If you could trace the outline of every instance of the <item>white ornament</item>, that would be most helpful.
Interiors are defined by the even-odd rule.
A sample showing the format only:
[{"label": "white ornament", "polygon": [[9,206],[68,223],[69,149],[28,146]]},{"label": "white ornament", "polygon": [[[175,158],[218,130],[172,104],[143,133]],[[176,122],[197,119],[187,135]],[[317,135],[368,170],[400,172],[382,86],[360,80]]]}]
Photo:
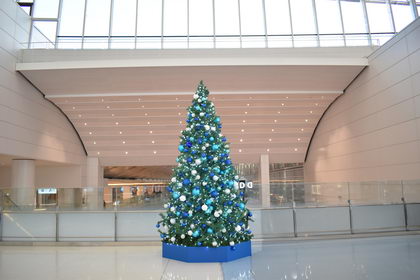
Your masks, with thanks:
[{"label": "white ornament", "polygon": [[176,222],[175,219],[171,218],[173,219],[170,219],[170,223],[173,224]]},{"label": "white ornament", "polygon": [[238,233],[241,229],[241,228],[238,224],[235,228],[235,229]]},{"label": "white ornament", "polygon": [[229,244],[230,246],[234,246],[235,244],[235,242],[234,241],[230,241]]},{"label": "white ornament", "polygon": [[215,161],[218,161],[218,157],[214,157],[213,160],[213,161],[217,162]]},{"label": "white ornament", "polygon": [[227,194],[231,193],[230,192],[230,189],[226,189],[223,191]]},{"label": "white ornament", "polygon": [[195,113],[192,113],[191,116],[194,117],[195,117]]},{"label": "white ornament", "polygon": [[214,131],[217,129],[215,127],[211,127],[211,130]]},{"label": "white ornament", "polygon": [[[188,213],[190,215],[192,215],[193,211],[192,213],[192,210],[189,210]],[[192,224],[192,226],[193,226],[193,225]]]},{"label": "white ornament", "polygon": [[181,239],[185,239],[185,235],[183,234],[181,234]]},{"label": "white ornament", "polygon": [[213,180],[216,181],[220,178],[219,177],[215,175],[214,177],[213,175]]},{"label": "white ornament", "polygon": [[197,180],[199,180],[201,178],[200,175],[198,175],[194,178]]},{"label": "white ornament", "polygon": [[205,147],[209,147],[209,143],[205,143]]},{"label": "white ornament", "polygon": [[181,195],[179,198],[180,201],[184,202],[186,199],[185,195]]},{"label": "white ornament", "polygon": [[194,223],[193,225],[192,223],[190,226],[191,229],[194,229],[195,227]]},{"label": "white ornament", "polygon": [[207,185],[207,182],[203,182],[202,185],[205,186]]},{"label": "white ornament", "polygon": [[236,197],[236,194],[232,194],[231,197],[233,199],[237,198]]},{"label": "white ornament", "polygon": [[201,164],[201,160],[200,159],[196,159],[195,162],[198,166],[199,165]]},{"label": "white ornament", "polygon": [[175,242],[175,237],[171,237],[170,241],[171,239],[171,242]]},{"label": "white ornament", "polygon": [[239,176],[237,175],[236,174],[234,178],[237,180],[239,179]]},{"label": "white ornament", "polygon": [[200,103],[203,101],[199,98],[198,101]]},{"label": "white ornament", "polygon": [[228,213],[230,214],[232,211],[231,209],[228,209],[227,212]]},{"label": "white ornament", "polygon": [[237,190],[239,189],[239,185],[238,182],[235,181],[234,184],[234,189]]},{"label": "white ornament", "polygon": [[190,237],[193,233],[190,229],[187,233]]},{"label": "white ornament", "polygon": [[194,94],[193,97],[195,99],[197,99],[199,96],[196,94]]},{"label": "white ornament", "polygon": [[174,176],[172,179],[171,177],[171,182],[176,182],[176,178]]},{"label": "white ornament", "polygon": [[191,129],[192,128],[188,127],[187,126],[186,131],[190,131]]},{"label": "white ornament", "polygon": [[227,230],[224,228],[220,231],[222,231],[222,233],[226,233]]},{"label": "white ornament", "polygon": [[170,206],[168,204],[164,204],[164,208],[168,208]]},{"label": "white ornament", "polygon": [[215,212],[214,215],[216,218],[220,217],[220,213],[219,212]]},{"label": "white ornament", "polygon": [[204,145],[201,149],[204,151],[205,149],[206,151],[206,147]]},{"label": "white ornament", "polygon": [[208,125],[206,125],[204,126],[205,130],[209,130],[210,128],[210,126]]},{"label": "white ornament", "polygon": [[196,175],[197,173],[197,171],[196,170],[192,170],[191,173],[192,175]]},{"label": "white ornament", "polygon": [[212,244],[212,246],[216,247],[217,246],[217,242],[215,241],[213,241]]},{"label": "white ornament", "polygon": [[200,112],[200,114],[199,114],[201,117],[205,115],[205,113],[204,112]]},{"label": "white ornament", "polygon": [[175,212],[175,207],[172,206],[170,209],[170,211]]},{"label": "white ornament", "polygon": [[205,204],[203,205],[202,205],[201,209],[204,211],[208,210],[208,206]]}]

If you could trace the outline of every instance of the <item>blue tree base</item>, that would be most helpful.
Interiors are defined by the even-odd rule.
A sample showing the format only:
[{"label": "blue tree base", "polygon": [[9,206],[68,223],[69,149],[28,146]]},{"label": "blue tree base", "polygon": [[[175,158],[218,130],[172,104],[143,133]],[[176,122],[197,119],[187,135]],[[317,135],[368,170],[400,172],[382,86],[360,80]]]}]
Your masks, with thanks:
[{"label": "blue tree base", "polygon": [[162,243],[162,256],[166,258],[187,262],[193,263],[214,262],[227,262],[241,258],[251,256],[251,241],[245,241],[247,242],[242,242],[233,246],[207,247],[190,247],[178,245],[167,243]]}]

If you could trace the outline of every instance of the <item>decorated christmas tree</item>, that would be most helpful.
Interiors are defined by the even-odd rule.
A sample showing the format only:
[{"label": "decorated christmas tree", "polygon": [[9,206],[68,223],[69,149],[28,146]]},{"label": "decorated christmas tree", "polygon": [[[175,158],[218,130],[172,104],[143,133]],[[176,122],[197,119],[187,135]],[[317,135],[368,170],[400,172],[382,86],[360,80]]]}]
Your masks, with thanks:
[{"label": "decorated christmas tree", "polygon": [[237,175],[229,155],[229,144],[221,132],[222,125],[219,118],[216,114],[214,105],[208,98],[209,92],[201,80],[193,97],[192,105],[188,107],[187,126],[180,137],[180,142],[178,149],[180,153],[176,160],[178,164],[173,170],[173,176],[167,189],[170,194],[170,201],[164,205],[166,213],[162,214],[157,226],[164,244],[172,244],[193,247],[214,247],[227,246],[233,251],[238,244],[251,240],[252,234],[247,224],[253,214],[247,209],[243,191],[239,188]]}]

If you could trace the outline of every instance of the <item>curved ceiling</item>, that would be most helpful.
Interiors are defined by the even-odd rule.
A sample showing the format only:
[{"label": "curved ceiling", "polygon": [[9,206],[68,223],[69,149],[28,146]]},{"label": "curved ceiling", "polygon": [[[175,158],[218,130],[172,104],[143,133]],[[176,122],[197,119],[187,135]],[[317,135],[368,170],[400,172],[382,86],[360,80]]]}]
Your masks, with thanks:
[{"label": "curved ceiling", "polygon": [[[18,70],[51,100],[60,107],[73,123],[81,137],[89,155],[99,157],[102,165],[112,166],[155,165],[173,165],[178,152],[177,147],[180,133],[185,127],[186,108],[191,104],[192,96],[199,80],[204,80],[210,92],[210,98],[215,104],[217,114],[221,117],[224,133],[231,144],[231,155],[235,162],[258,162],[260,154],[269,154],[271,162],[302,162],[312,134],[317,123],[324,111],[366,65],[365,56],[372,50],[364,48],[332,48],[328,50],[318,48],[302,50],[237,50],[233,58],[220,50],[187,50],[150,52],[148,57],[146,51],[129,52],[133,60],[124,60],[124,50],[117,53],[110,51],[75,51],[49,50],[44,50],[39,53],[35,50],[27,50],[23,55],[23,62],[17,65]],[[200,63],[200,54],[206,63]],[[159,54],[154,60],[150,58]]]}]

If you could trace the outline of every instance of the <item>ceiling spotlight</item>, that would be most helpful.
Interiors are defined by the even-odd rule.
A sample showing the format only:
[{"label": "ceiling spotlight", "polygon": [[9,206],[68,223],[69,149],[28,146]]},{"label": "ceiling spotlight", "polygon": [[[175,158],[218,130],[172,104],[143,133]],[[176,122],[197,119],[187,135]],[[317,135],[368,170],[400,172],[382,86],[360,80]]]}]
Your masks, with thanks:
[{"label": "ceiling spotlight", "polygon": [[315,106],[318,106],[320,104],[316,103],[315,102]]},{"label": "ceiling spotlight", "polygon": [[102,97],[101,102],[104,102],[104,99]]},{"label": "ceiling spotlight", "polygon": [[244,129],[241,129],[241,132],[244,132]]},{"label": "ceiling spotlight", "polygon": [[153,151],[154,154],[158,153],[156,152],[158,151]]},{"label": "ceiling spotlight", "polygon": [[142,105],[142,108],[144,108],[144,105]]},{"label": "ceiling spotlight", "polygon": [[286,99],[288,99],[288,96],[286,96]]},{"label": "ceiling spotlight", "polygon": [[87,126],[87,123],[85,121],[84,125]]},{"label": "ceiling spotlight", "polygon": [[114,115],[116,114],[111,114],[112,117],[116,116]]},{"label": "ceiling spotlight", "polygon": [[277,120],[274,120],[275,123],[277,123]]},{"label": "ceiling spotlight", "polygon": [[178,115],[180,116],[181,114],[179,111]]},{"label": "ceiling spotlight", "polygon": [[122,134],[122,131],[119,131],[119,134]]},{"label": "ceiling spotlight", "polygon": [[106,106],[107,109],[111,108],[109,107],[111,106]]},{"label": "ceiling spotlight", "polygon": [[175,99],[176,100],[178,100],[177,96]]},{"label": "ceiling spotlight", "polygon": [[123,141],[121,142],[124,144],[127,142]]},{"label": "ceiling spotlight", "polygon": [[81,118],[82,116],[83,115],[79,114],[78,117]]},{"label": "ceiling spotlight", "polygon": [[128,152],[128,151],[126,151],[125,153],[127,156]]},{"label": "ceiling spotlight", "polygon": [[280,111],[276,112],[279,114],[280,114]]},{"label": "ceiling spotlight", "polygon": [[243,139],[240,139],[240,142],[243,142]]},{"label": "ceiling spotlight", "polygon": [[147,113],[143,114],[146,116],[149,114]]},{"label": "ceiling spotlight", "polygon": [[272,132],[274,132],[274,129],[271,129]]},{"label": "ceiling spotlight", "polygon": [[273,140],[270,138],[269,141],[270,142]]},{"label": "ceiling spotlight", "polygon": [[245,105],[247,105],[249,108],[250,104],[249,103]]},{"label": "ceiling spotlight", "polygon": [[308,122],[308,119],[305,119],[305,122]]},{"label": "ceiling spotlight", "polygon": [[119,125],[119,122],[115,122],[116,125]]},{"label": "ceiling spotlight", "polygon": [[271,150],[269,149],[265,150],[268,152]]},{"label": "ceiling spotlight", "polygon": [[92,135],[92,132],[89,132],[89,135]]},{"label": "ceiling spotlight", "polygon": [[248,114],[248,112],[245,112],[245,114]]},{"label": "ceiling spotlight", "polygon": [[138,101],[141,101],[141,98],[138,98]]},{"label": "ceiling spotlight", "polygon": [[243,120],[243,124],[244,123],[247,121]]},{"label": "ceiling spotlight", "polygon": [[98,155],[100,155],[100,152],[97,152]]},{"label": "ceiling spotlight", "polygon": [[294,151],[298,151],[298,148],[294,148]]},{"label": "ceiling spotlight", "polygon": [[283,106],[286,104],[282,103],[280,104]]},{"label": "ceiling spotlight", "polygon": [[77,108],[76,107],[72,107],[73,110]]},{"label": "ceiling spotlight", "polygon": [[182,124],[182,121],[179,121],[179,124]]},{"label": "ceiling spotlight", "polygon": [[297,138],[298,141],[301,141],[301,138]]},{"label": "ceiling spotlight", "polygon": [[151,134],[154,132],[152,131],[148,132]]},{"label": "ceiling spotlight", "polygon": [[302,129],[301,127],[301,131],[304,131],[303,127]]},{"label": "ceiling spotlight", "polygon": [[311,114],[314,112],[312,110],[308,112]]},{"label": "ceiling spotlight", "polygon": [[240,154],[242,151],[242,149],[239,149]]},{"label": "ceiling spotlight", "polygon": [[96,141],[94,141],[93,144],[96,145]]},{"label": "ceiling spotlight", "polygon": [[153,145],[155,142],[154,140],[151,141]]},{"label": "ceiling spotlight", "polygon": [[147,124],[150,125],[150,121],[148,121]]}]

